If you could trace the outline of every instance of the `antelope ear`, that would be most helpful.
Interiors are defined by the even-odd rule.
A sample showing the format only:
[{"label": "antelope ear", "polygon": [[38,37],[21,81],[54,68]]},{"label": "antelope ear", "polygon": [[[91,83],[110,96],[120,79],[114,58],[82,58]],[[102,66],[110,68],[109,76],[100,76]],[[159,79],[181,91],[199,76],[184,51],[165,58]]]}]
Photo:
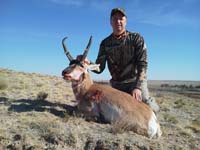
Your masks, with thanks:
[{"label": "antelope ear", "polygon": [[87,69],[93,71],[100,71],[100,67],[99,69],[100,65],[101,64],[89,64],[91,65],[87,65]]}]

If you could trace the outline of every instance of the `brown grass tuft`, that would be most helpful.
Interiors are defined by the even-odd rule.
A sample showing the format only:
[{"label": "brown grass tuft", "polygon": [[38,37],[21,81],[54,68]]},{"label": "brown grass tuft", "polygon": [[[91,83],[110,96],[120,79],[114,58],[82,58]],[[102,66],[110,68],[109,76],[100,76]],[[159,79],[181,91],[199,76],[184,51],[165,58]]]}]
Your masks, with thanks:
[{"label": "brown grass tuft", "polygon": [[44,100],[48,97],[48,93],[44,92],[39,92],[37,95],[37,100]]},{"label": "brown grass tuft", "polygon": [[165,121],[170,122],[168,123],[178,124],[179,120],[178,122],[177,117],[173,116],[169,114],[165,114],[164,117]]}]

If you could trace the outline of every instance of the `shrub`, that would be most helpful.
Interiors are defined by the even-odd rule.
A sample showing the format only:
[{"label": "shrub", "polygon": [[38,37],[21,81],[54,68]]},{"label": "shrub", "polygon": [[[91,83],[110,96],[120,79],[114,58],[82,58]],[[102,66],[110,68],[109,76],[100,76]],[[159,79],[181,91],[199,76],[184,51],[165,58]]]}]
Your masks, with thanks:
[{"label": "shrub", "polygon": [[8,87],[8,83],[7,82],[4,78],[0,78],[0,90],[3,90],[7,88]]},{"label": "shrub", "polygon": [[44,92],[39,92],[37,95],[37,100],[44,100],[48,97],[48,93]]}]

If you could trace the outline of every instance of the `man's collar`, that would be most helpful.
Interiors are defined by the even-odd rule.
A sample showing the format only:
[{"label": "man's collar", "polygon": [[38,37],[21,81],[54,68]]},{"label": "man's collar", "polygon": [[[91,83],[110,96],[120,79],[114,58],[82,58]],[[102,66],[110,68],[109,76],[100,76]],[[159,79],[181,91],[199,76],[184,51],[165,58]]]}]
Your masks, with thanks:
[{"label": "man's collar", "polygon": [[113,37],[118,40],[122,39],[126,37],[128,33],[129,32],[125,31],[124,32],[118,35],[115,35],[113,32],[112,35]]}]

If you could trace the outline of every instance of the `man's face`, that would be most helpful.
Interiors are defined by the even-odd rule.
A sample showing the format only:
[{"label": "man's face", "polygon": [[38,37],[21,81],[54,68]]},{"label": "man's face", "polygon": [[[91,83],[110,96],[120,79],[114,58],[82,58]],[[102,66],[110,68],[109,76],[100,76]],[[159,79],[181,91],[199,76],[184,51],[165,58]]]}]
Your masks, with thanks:
[{"label": "man's face", "polygon": [[124,32],[125,30],[126,23],[127,21],[126,17],[119,12],[117,12],[111,17],[110,22],[113,29],[114,34],[118,35]]}]

